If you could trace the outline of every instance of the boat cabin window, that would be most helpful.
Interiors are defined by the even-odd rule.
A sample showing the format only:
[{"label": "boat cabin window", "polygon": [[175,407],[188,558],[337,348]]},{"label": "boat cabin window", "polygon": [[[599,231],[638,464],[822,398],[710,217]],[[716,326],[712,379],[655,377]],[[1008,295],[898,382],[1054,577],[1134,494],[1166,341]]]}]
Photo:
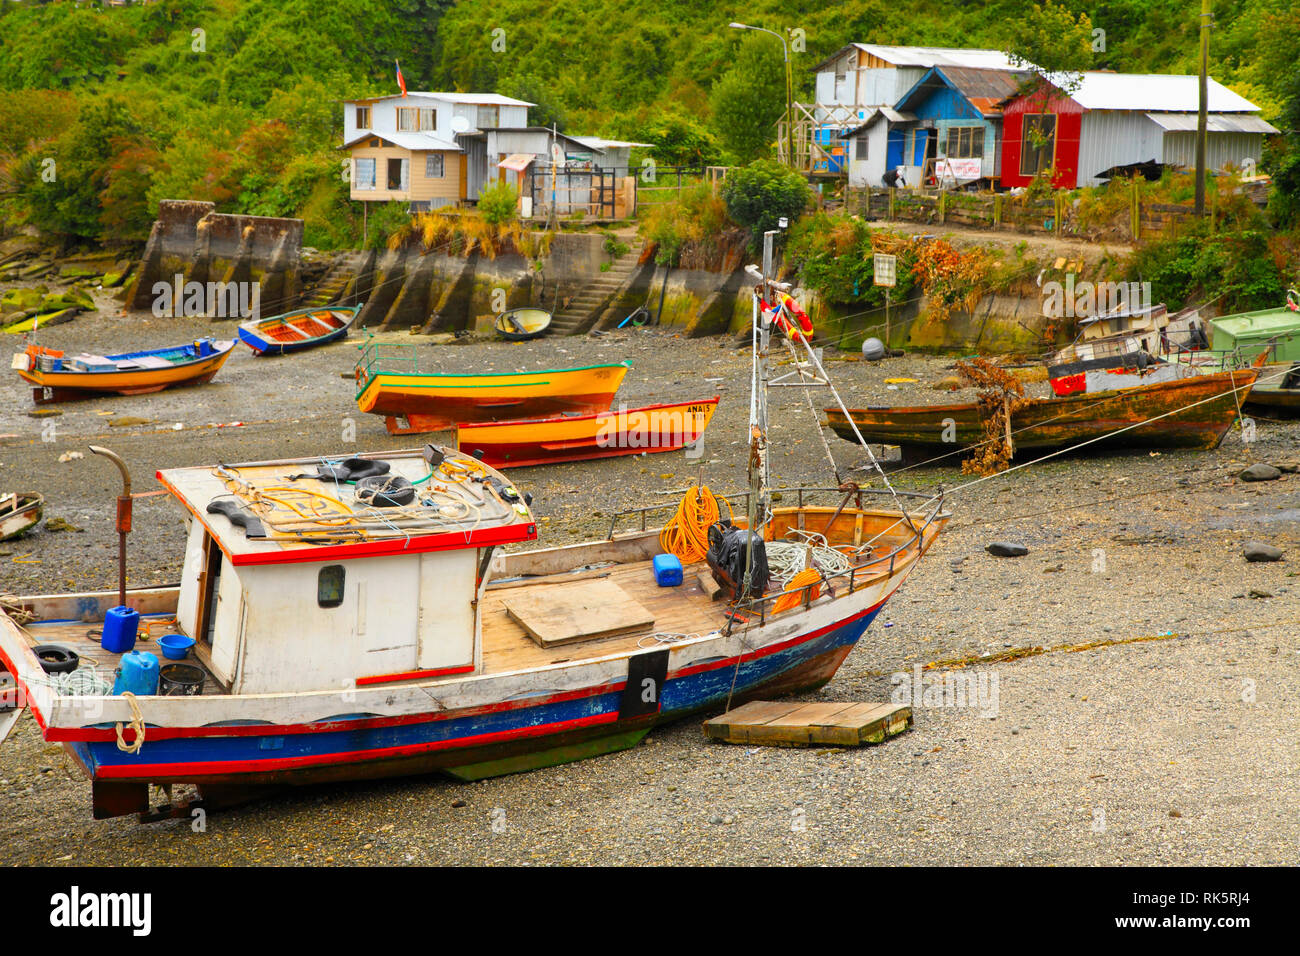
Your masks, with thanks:
[{"label": "boat cabin window", "polygon": [[319,607],[328,609],[340,606],[344,601],[345,569],[342,565],[331,565],[322,567],[318,575],[318,592],[317,599]]}]

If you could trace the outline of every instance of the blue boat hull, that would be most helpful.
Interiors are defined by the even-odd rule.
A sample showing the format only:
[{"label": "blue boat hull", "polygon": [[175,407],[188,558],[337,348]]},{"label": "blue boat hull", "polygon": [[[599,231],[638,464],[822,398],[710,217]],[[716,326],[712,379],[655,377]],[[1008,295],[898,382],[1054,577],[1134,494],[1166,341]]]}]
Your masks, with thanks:
[{"label": "blue boat hull", "polygon": [[281,343],[266,339],[240,326],[238,332],[240,339],[258,355],[268,356],[285,354],[302,351],[339,340],[348,334],[348,328],[345,327],[323,336],[294,343]]},{"label": "blue boat hull", "polygon": [[[733,657],[695,665],[667,675],[656,712],[633,717],[622,717],[624,682],[521,702],[505,701],[498,710],[479,708],[473,713],[435,712],[377,726],[369,715],[346,715],[291,732],[269,726],[266,733],[241,725],[238,735],[174,737],[147,741],[139,754],[125,754],[112,742],[74,742],[67,745],[97,783],[194,783],[204,785],[273,786],[408,775],[469,768],[469,776],[484,776],[589,756],[635,744],[651,727],[724,705],[730,694],[735,704],[759,694],[786,694],[816,688],[830,679],[884,604],[877,605],[832,626],[737,659]],[[601,748],[602,739],[619,744]]]}]

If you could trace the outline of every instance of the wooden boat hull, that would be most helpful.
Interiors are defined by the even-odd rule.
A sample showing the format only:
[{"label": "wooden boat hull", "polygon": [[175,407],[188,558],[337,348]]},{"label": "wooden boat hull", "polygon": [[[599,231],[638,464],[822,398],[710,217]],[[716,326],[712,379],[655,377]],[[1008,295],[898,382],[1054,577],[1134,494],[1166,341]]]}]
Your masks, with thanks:
[{"label": "wooden boat hull", "polygon": [[1300,413],[1300,365],[1295,369],[1285,366],[1266,366],[1260,370],[1260,382],[1256,383],[1244,400],[1245,409],[1259,413]]},{"label": "wooden boat hull", "polygon": [[345,338],[360,311],[360,306],[301,309],[270,318],[242,323],[238,329],[239,339],[258,356],[281,355],[301,351]]},{"label": "wooden boat hull", "polygon": [[[827,683],[939,534],[948,514],[937,511],[927,521],[914,512],[919,529],[902,549],[877,556],[873,572],[838,588],[834,596],[783,612],[751,613],[750,624],[731,636],[718,631],[689,642],[631,648],[608,656],[595,655],[539,670],[520,670],[304,694],[139,698],[147,730],[141,752],[129,755],[117,747],[115,722],[131,720],[128,702],[117,697],[97,698],[89,710],[80,698],[57,697],[39,679],[39,664],[20,629],[0,613],[0,662],[14,673],[48,740],[64,744],[92,780],[97,818],[147,810],[149,784],[193,783],[205,794],[241,793],[263,788],[441,772],[471,780],[582,759],[634,746],[655,726],[709,710],[761,696],[810,690]],[[899,525],[896,513],[827,509],[777,509],[789,526],[832,519],[840,529]],[[63,619],[74,608],[93,618],[118,601],[114,592],[24,599],[24,605],[51,619]],[[128,592],[128,602],[143,613],[175,614],[176,588]],[[636,547],[650,554],[657,542],[657,531],[649,531],[643,543],[624,538],[598,547]],[[641,675],[657,673],[658,698],[645,701]]]},{"label": "wooden boat hull", "polygon": [[[1013,414],[1011,424],[1016,452],[1045,451],[1101,437],[1109,447],[1215,448],[1238,415],[1238,399],[1244,400],[1258,373],[1253,368],[1231,372],[1204,375],[1130,389],[1037,400]],[[912,449],[946,452],[973,446],[986,439],[976,403],[963,404],[850,410],[854,421],[866,442],[897,445]],[[843,439],[857,441],[849,422],[839,409],[826,409],[829,427]]]},{"label": "wooden boat hull", "polygon": [[171,387],[202,384],[211,380],[232,353],[235,342],[216,342],[212,354],[162,368],[150,368],[127,371],[44,371],[38,366],[26,370],[18,369],[19,375],[33,385],[33,401],[38,404],[82,398],[105,393],[128,395],[155,393]]},{"label": "wooden boat hull", "polygon": [[714,413],[718,400],[716,396],[702,401],[661,404],[629,409],[623,406],[616,410],[579,416],[457,425],[457,447],[464,453],[474,455],[495,468],[508,468],[636,454],[679,450],[702,436]]},{"label": "wooden boat hull", "polygon": [[507,418],[541,418],[569,414],[585,414],[607,411],[629,366],[625,363],[574,369],[540,370],[535,372],[476,375],[408,374],[380,371],[362,383],[355,399],[361,411],[385,416],[387,428],[391,434],[409,434],[453,428],[459,423],[497,421]]},{"label": "wooden boat hull", "polygon": [[[14,507],[0,512],[0,541],[6,541],[20,536],[40,522],[43,513],[44,497],[38,493],[19,493]],[[0,496],[1,503],[4,496]]]},{"label": "wooden boat hull", "polygon": [[551,313],[539,308],[522,308],[508,311],[497,317],[494,327],[500,337],[509,341],[524,341],[540,337],[549,331],[552,319]]}]

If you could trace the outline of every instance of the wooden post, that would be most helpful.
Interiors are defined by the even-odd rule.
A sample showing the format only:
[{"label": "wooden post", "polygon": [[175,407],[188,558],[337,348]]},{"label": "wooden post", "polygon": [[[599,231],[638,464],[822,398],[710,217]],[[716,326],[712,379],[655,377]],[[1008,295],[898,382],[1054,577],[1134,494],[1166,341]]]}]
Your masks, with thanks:
[{"label": "wooden post", "polygon": [[993,198],[993,225],[995,229],[1001,226],[1002,204],[1002,194],[996,194]]},{"label": "wooden post", "polygon": [[1054,203],[1055,207],[1054,216],[1055,233],[1058,238],[1062,235],[1063,230],[1062,226],[1062,222],[1065,205],[1061,190],[1054,191]]},{"label": "wooden post", "polygon": [[1135,241],[1140,237],[1140,212],[1139,181],[1136,176],[1132,181],[1131,196],[1130,225],[1131,239]]},{"label": "wooden post", "polygon": [[944,223],[946,219],[946,205],[945,201],[946,195],[946,190],[940,186],[938,197],[937,206],[940,224]]},{"label": "wooden post", "polygon": [[1011,427],[1009,404],[1009,395],[1004,393],[1003,399],[1004,407],[1004,425],[1006,446],[1009,458],[1014,456],[1014,446]]},{"label": "wooden post", "polygon": [[887,219],[892,221],[894,219],[895,209],[896,187],[892,186],[888,188],[888,202]]}]

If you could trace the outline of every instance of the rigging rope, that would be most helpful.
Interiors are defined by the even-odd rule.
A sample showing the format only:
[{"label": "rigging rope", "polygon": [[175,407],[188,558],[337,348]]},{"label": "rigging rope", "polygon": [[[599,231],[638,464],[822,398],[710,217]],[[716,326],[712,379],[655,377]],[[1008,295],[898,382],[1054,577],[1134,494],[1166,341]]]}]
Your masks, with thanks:
[{"label": "rigging rope", "polygon": [[688,488],[672,518],[661,529],[660,544],[664,551],[675,555],[684,565],[704,559],[708,549],[708,528],[721,518],[719,502],[726,504],[728,516],[734,520],[734,514],[728,501],[719,498],[706,486],[701,485]]}]

